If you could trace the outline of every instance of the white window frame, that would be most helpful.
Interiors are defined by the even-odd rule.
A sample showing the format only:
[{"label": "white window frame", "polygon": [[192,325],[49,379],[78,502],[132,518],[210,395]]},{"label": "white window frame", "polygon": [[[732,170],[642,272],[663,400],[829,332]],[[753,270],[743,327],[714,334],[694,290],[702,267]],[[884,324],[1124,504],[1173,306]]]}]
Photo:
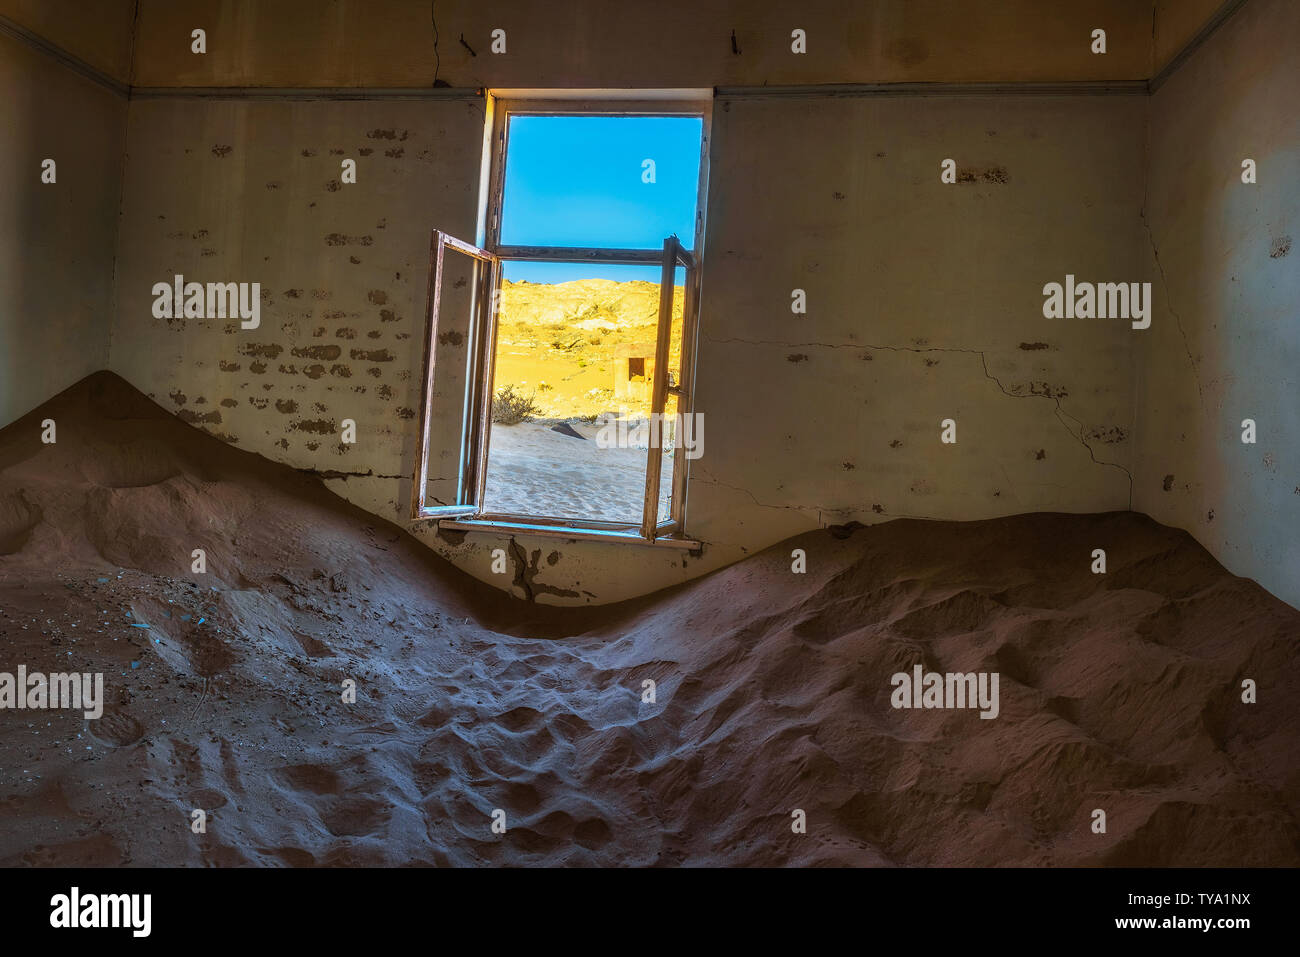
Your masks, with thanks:
[{"label": "white window frame", "polygon": [[[661,94],[614,94],[590,96],[520,93],[489,96],[486,206],[480,227],[481,247],[434,229],[431,241],[420,429],[412,493],[412,520],[436,520],[441,528],[458,531],[500,531],[576,539],[616,541],[698,550],[701,544],[687,537],[685,527],[690,460],[680,451],[674,456],[669,518],[657,520],[662,458],[661,442],[650,442],[641,522],[616,522],[484,511],[483,507],[491,438],[491,399],[495,389],[496,306],[504,261],[587,262],[661,266],[661,296],[651,410],[662,415],[669,393],[677,397],[679,415],[694,414],[701,270],[704,238],[712,100],[708,91],[666,91]],[[687,251],[676,236],[666,238],[661,249],[586,248],[503,245],[499,242],[510,118],[525,115],[699,116],[702,120],[700,168],[692,249]],[[464,409],[456,503],[430,506],[426,501],[438,320],[446,249],[472,257],[475,263],[469,341],[470,357]],[[680,267],[685,269],[680,381],[670,386],[668,372],[675,271]]]}]

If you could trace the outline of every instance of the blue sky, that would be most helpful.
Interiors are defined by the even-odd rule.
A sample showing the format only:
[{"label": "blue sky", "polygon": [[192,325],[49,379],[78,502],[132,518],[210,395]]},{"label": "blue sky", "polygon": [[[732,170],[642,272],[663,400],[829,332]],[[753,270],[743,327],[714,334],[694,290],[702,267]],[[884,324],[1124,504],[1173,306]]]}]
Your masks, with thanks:
[{"label": "blue sky", "polygon": [[[688,248],[693,245],[702,121],[699,117],[516,116],[511,119],[507,156],[501,243],[511,245],[602,246],[658,249],[665,237],[675,232]],[[558,263],[506,263],[506,279],[556,283],[579,278],[644,279],[658,281],[658,267],[627,267]],[[643,164],[648,158],[655,162],[655,183],[643,183]]]},{"label": "blue sky", "polygon": [[[644,266],[607,264],[542,263],[507,261],[503,264],[503,279],[513,282],[524,280],[537,283],[556,283],[579,279],[603,278],[622,282],[636,280],[660,283],[662,269],[658,266]],[[685,270],[679,266],[674,273],[674,285],[681,286],[685,281]]]}]

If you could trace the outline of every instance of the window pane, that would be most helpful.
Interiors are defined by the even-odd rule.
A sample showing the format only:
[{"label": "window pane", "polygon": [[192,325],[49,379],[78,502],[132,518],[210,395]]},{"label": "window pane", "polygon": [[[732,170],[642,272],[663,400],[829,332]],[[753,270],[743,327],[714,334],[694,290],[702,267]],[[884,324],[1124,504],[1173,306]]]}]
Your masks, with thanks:
[{"label": "window pane", "polygon": [[676,233],[685,248],[693,246],[703,119],[695,116],[665,117],[623,116],[524,116],[510,117],[500,243],[508,245],[578,246],[659,249],[665,236]]},{"label": "window pane", "polygon": [[[499,308],[494,379],[495,401],[484,504],[485,512],[640,524],[644,501],[651,390],[658,322],[660,269],[651,267],[566,265],[570,274],[557,283],[520,279],[532,264],[505,263]],[[673,369],[680,363],[681,288],[675,294]],[[671,490],[671,458],[669,454],[660,498],[665,503]]]},{"label": "window pane", "polygon": [[[662,450],[657,521],[664,522],[671,518],[674,462],[677,456],[686,454],[682,444],[687,440],[694,441],[695,435],[692,430],[682,434],[683,424],[678,418],[679,408],[678,397],[669,392],[666,396],[661,426],[660,446]],[[681,386],[684,301],[686,273],[680,266],[675,272],[668,370],[668,385]]]},{"label": "window pane", "polygon": [[[425,506],[461,505],[467,497],[460,484],[466,449],[466,398],[469,391],[473,326],[472,320],[478,269],[488,267],[449,246],[444,251],[444,272],[440,295],[437,337],[432,346],[433,390],[430,400],[429,439],[429,456],[425,497]],[[392,313],[381,310],[381,320]],[[381,391],[387,386],[377,386]]]}]

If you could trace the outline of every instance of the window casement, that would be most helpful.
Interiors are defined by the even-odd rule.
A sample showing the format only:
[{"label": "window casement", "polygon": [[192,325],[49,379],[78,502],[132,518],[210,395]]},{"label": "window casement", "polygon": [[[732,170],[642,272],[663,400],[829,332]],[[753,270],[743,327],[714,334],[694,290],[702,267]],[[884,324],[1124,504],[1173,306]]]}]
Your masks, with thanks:
[{"label": "window casement", "polygon": [[[709,100],[677,95],[643,100],[490,98],[487,194],[479,246],[434,228],[431,238],[419,435],[413,478],[411,517],[416,520],[436,520],[442,528],[463,531],[505,531],[566,538],[629,542],[694,550],[701,546],[687,537],[685,527],[690,458],[681,452],[680,434],[670,427],[695,414],[695,372],[709,136]],[[515,507],[503,508],[487,495],[493,428],[493,399],[500,384],[494,382],[503,273],[512,264],[585,264],[600,268],[615,266],[658,267],[659,299],[654,341],[630,350],[649,354],[625,356],[612,374],[614,381],[633,379],[649,398],[648,437],[639,515],[602,516],[594,506],[588,514],[546,514],[545,502],[521,509],[519,496],[510,496]],[[631,248],[596,245],[526,245],[501,243],[511,123],[519,117],[695,117],[700,120],[699,171],[694,194],[693,234],[684,241],[674,232],[659,243]],[[673,342],[675,292],[680,292],[679,344]],[[665,447],[672,435],[678,442],[665,461]],[[511,476],[494,476],[495,484]]]}]

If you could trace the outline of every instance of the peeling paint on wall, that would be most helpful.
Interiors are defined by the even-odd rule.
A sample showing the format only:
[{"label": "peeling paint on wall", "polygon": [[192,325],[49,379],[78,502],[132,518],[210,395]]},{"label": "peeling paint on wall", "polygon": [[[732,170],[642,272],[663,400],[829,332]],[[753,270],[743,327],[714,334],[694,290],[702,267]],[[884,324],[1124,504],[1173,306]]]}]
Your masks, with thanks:
[{"label": "peeling paint on wall", "polygon": [[[693,477],[688,531],[709,543],[698,562],[655,550],[576,542],[559,552],[518,537],[514,587],[535,601],[611,600],[681,580],[810,526],[913,515],[968,518],[1041,508],[1101,510],[1127,501],[1126,444],[1101,438],[1129,427],[1128,367],[1122,351],[1077,327],[1043,327],[1039,289],[1059,272],[1044,236],[1011,244],[994,236],[975,257],[959,237],[978,234],[988,216],[1019,216],[1049,229],[1125,236],[1141,204],[1140,190],[1119,173],[1141,163],[1143,108],[1126,98],[1072,98],[1069,113],[1036,97],[989,103],[970,98],[736,102],[715,117],[715,155],[698,375],[699,406],[716,425]],[[168,344],[118,352],[113,367],[140,388],[241,396],[260,385],[258,400],[222,407],[241,446],[326,476],[340,494],[386,518],[401,520],[408,505],[420,372],[429,228],[473,235],[482,135],[482,104],[427,102],[276,102],[184,103],[142,100],[132,114],[131,141],[184,143],[194,155],[140,156],[127,177],[115,342]],[[256,279],[279,293],[256,333],[196,321],[162,339],[146,298],[151,282],[203,259],[190,237],[207,229],[205,268]],[[978,182],[998,189],[940,190],[915,183],[905,157],[941,149],[980,157]],[[364,156],[363,141],[428,159],[423,165],[375,161],[356,187],[322,189],[339,168],[328,149]],[[483,537],[449,535],[421,525],[415,533],[478,575]],[[1087,207],[1071,194],[1049,202],[1026,185],[1053,176],[1072,178],[1080,191],[1119,190],[1112,203]],[[1140,254],[1136,238],[1089,250],[1078,272],[1120,272]],[[815,309],[793,329],[788,313],[789,289],[808,286]],[[1081,138],[1078,150],[1045,156],[1031,134]],[[920,223],[943,202],[953,222],[941,237],[919,230]],[[938,422],[950,414],[961,423],[957,449],[939,447]],[[811,190],[841,218],[831,230],[808,202]],[[238,162],[218,162],[204,153],[211,142],[230,143]],[[244,182],[286,184],[239,204]],[[355,447],[337,441],[344,417],[359,425]],[[439,346],[464,347],[463,335],[442,329]],[[866,168],[895,190],[862,188]],[[747,200],[760,182],[772,195],[760,208]],[[289,184],[309,183],[316,200],[308,206]],[[992,283],[1009,301],[971,295]],[[167,242],[163,229],[185,232],[180,249]],[[1116,467],[1093,456],[1101,446],[1117,457]],[[992,157],[987,132],[995,118],[999,132]],[[791,241],[764,242],[776,229]]]}]

